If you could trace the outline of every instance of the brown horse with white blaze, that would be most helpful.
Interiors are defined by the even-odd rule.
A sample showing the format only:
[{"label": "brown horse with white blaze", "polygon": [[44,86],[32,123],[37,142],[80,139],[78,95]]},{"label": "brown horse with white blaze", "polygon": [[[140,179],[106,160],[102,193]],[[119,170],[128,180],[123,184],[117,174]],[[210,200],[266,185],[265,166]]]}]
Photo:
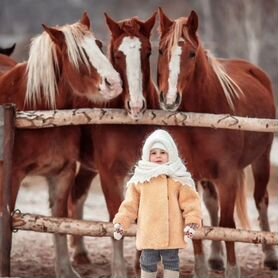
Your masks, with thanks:
[{"label": "brown horse with white blaze", "polygon": [[[108,210],[110,221],[114,218],[123,199],[124,185],[125,178],[129,175],[132,168],[140,156],[140,151],[144,138],[155,128],[150,126],[106,125],[89,126],[84,132],[84,139],[80,171],[76,178],[75,186],[73,186],[70,203],[70,209],[72,217],[77,218],[82,218],[82,212],[84,201],[92,180],[98,172]],[[150,75],[150,63],[149,58],[151,54],[151,50],[150,37],[152,29],[155,23],[156,13],[144,22],[136,18],[129,19],[117,22],[106,14],[106,21],[112,35],[109,51],[111,60],[114,67],[120,74],[123,81],[123,93],[118,97],[109,102],[105,107],[110,108],[125,108],[127,112],[132,118],[137,119],[141,117],[147,107],[158,108],[159,106],[156,89]],[[126,277],[126,273],[125,264],[123,256],[123,241],[117,241],[112,239],[113,246],[112,269],[112,277]],[[75,258],[80,262],[88,261],[85,249],[81,237],[75,237],[72,242],[75,247]]]},{"label": "brown horse with white blaze", "polygon": [[[160,22],[160,36],[158,66],[157,76],[160,95],[160,105],[165,110],[205,113],[228,114],[246,117],[265,118],[275,118],[275,106],[271,82],[267,75],[259,68],[246,61],[240,60],[216,59],[210,52],[203,48],[200,38],[197,33],[198,25],[198,16],[193,10],[188,17],[182,17],[173,21],[167,17],[163,10],[159,8]],[[242,192],[244,168],[251,164],[255,182],[254,198],[259,215],[261,230],[270,231],[269,222],[267,214],[268,200],[267,186],[270,173],[270,150],[274,134],[268,133],[220,130],[214,130],[207,128],[188,128],[184,143],[188,146],[188,165],[197,181],[205,180],[210,182],[204,182],[204,200],[209,211],[213,226],[218,226],[235,228],[234,213],[234,208],[237,196],[244,198]],[[227,265],[226,265],[226,277],[233,278],[240,278],[240,271],[237,264],[234,246],[234,242],[226,242]],[[197,277],[204,277],[208,274],[200,241],[194,241],[195,267]],[[223,251],[220,242],[212,242],[212,251],[210,259],[210,263],[213,268],[223,268]],[[265,265],[277,270],[278,262],[273,246],[263,244],[263,250],[265,254]],[[218,197],[220,209],[220,221],[218,217]]]},{"label": "brown horse with white blaze", "polygon": [[[98,47],[96,39],[90,28],[90,20],[86,12],[80,20],[73,24],[56,27],[50,27],[43,25],[45,31],[37,37],[33,39],[27,63],[19,63],[3,73],[0,77],[0,103],[15,103],[19,110],[31,110],[66,109],[74,108],[74,101],[79,98],[87,98],[94,102],[106,101],[119,95],[122,90],[122,83],[120,77],[107,58]],[[11,211],[14,208],[20,184],[24,177],[28,175],[40,175],[45,176],[49,184],[50,204],[53,217],[67,217],[67,206],[68,194],[76,173],[76,163],[79,159],[80,129],[77,125],[47,129],[25,130],[16,130],[14,146],[12,172],[12,200]],[[68,254],[67,241],[66,236],[55,234],[54,238],[56,255],[56,277],[65,278],[80,277],[72,268]],[[3,163],[0,162],[0,196],[2,196],[3,188],[2,180],[3,174]],[[2,208],[2,199],[1,197],[0,208]]]}]

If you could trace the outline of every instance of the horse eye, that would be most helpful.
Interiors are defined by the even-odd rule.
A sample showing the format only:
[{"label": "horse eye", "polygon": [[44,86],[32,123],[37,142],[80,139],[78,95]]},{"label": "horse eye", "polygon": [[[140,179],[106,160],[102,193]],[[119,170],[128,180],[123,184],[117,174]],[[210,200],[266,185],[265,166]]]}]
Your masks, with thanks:
[{"label": "horse eye", "polygon": [[116,52],[114,56],[115,60],[120,60],[121,58],[121,54],[117,52],[117,54]]},{"label": "horse eye", "polygon": [[159,49],[159,54],[162,55],[163,55],[163,53],[162,49]]},{"label": "horse eye", "polygon": [[189,58],[194,58],[196,55],[197,54],[193,51],[192,50],[189,54]]},{"label": "horse eye", "polygon": [[101,41],[100,40],[96,40],[96,43],[99,48],[102,49],[103,45]]}]

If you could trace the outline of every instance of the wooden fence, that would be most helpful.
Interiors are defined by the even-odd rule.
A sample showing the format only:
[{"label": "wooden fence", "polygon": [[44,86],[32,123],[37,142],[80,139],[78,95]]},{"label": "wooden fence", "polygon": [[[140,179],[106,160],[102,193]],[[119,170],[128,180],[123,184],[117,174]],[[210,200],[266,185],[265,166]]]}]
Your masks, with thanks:
[{"label": "wooden fence", "polygon": [[[121,109],[83,109],[48,111],[18,111],[17,113],[13,104],[8,104],[0,107],[0,158],[3,162],[3,176],[2,180],[3,194],[3,207],[0,216],[0,277],[10,276],[10,263],[11,235],[12,229],[20,229],[41,232],[96,236],[112,236],[113,228],[111,223],[48,217],[28,214],[12,213],[10,209],[11,195],[11,174],[12,154],[15,128],[25,128],[32,129],[71,125],[94,124],[124,124],[135,125],[133,124],[176,126],[207,127],[215,129],[219,128],[260,132],[278,132],[278,119],[261,119],[238,117],[228,115],[191,113],[179,112],[165,112],[161,110],[147,110],[141,120],[133,120],[127,116],[126,111]],[[265,243],[278,245],[278,233],[240,230],[215,227],[203,227],[196,232],[193,239],[202,239],[246,242],[253,243]],[[136,227],[134,226],[124,235],[129,236],[135,236]]]}]

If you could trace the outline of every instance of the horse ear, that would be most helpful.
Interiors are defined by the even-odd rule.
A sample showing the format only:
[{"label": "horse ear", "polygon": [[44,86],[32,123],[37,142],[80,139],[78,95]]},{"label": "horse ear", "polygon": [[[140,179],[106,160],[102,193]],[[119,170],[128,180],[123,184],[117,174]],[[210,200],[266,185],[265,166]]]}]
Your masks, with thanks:
[{"label": "horse ear", "polygon": [[198,17],[197,13],[193,10],[192,10],[189,17],[188,18],[186,25],[187,25],[189,32],[189,34],[194,36],[195,35],[198,28]]},{"label": "horse ear", "polygon": [[107,13],[104,13],[106,20],[107,25],[109,28],[113,37],[117,37],[121,35],[122,33],[122,31],[118,23],[112,19],[112,18],[107,15]]},{"label": "horse ear", "polygon": [[90,29],[90,24],[91,26],[90,19],[87,12],[85,11],[83,14],[82,18],[80,19],[80,23],[86,26],[87,26],[88,29]]},{"label": "horse ear", "polygon": [[63,45],[65,41],[65,37],[62,31],[59,30],[51,27],[45,26],[47,25],[42,24],[42,25],[44,29],[48,34],[53,42],[58,45],[59,45],[61,49],[62,48],[62,44]]},{"label": "horse ear", "polygon": [[150,35],[156,21],[156,18],[157,12],[153,12],[155,13],[146,21],[141,25],[142,31],[143,29],[144,34],[146,37],[150,37]]},{"label": "horse ear", "polygon": [[159,11],[160,23],[160,28],[161,36],[167,32],[169,30],[173,23],[173,21],[168,18],[160,6],[158,10]]}]

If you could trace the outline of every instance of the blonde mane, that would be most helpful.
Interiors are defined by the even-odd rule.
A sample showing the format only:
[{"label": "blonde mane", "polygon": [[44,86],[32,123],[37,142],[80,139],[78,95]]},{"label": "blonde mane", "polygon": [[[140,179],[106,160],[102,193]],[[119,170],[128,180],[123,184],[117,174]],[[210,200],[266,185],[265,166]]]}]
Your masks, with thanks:
[{"label": "blonde mane", "polygon": [[166,49],[167,49],[167,53],[168,57],[170,57],[171,49],[176,46],[178,46],[178,43],[183,34],[183,25],[186,23],[187,19],[186,17],[182,17],[175,20],[173,26],[172,24],[171,29],[165,37],[161,42],[162,47]]},{"label": "blonde mane", "polygon": [[[235,109],[234,102],[235,98],[239,99],[241,93],[243,96],[243,92],[241,89],[232,78],[228,75],[223,66],[212,54],[210,51],[206,50],[205,51],[207,54],[208,60],[219,81],[222,88],[227,101],[230,108],[233,110]],[[187,17],[182,17],[175,20],[173,25],[172,25],[171,29],[165,37],[161,42],[163,48],[167,49],[167,54],[170,58],[171,50],[172,48],[178,46],[178,43],[183,36],[193,45],[194,45],[188,33],[184,31],[184,28],[183,28],[187,21]]]},{"label": "blonde mane", "polygon": [[[53,43],[48,34],[44,31],[43,33],[32,40],[27,65],[27,84],[25,100],[25,104],[35,109],[36,107],[44,101],[48,108],[52,109],[56,109],[56,95],[58,91],[56,75],[60,72],[55,44]],[[84,50],[79,47],[81,39],[84,35],[84,31],[82,28],[80,23],[76,23],[71,25],[66,25],[58,29],[64,33],[68,51],[68,55],[71,63],[79,70],[79,65],[78,61],[82,60],[90,70],[90,65],[85,53]]]},{"label": "blonde mane", "polygon": [[242,90],[241,89],[233,79],[226,73],[225,69],[221,63],[214,57],[210,51],[205,51],[207,52],[208,60],[212,67],[212,68],[216,75],[220,83],[229,106],[234,112],[235,109],[234,100],[240,98],[240,93],[242,96],[244,95]]}]

